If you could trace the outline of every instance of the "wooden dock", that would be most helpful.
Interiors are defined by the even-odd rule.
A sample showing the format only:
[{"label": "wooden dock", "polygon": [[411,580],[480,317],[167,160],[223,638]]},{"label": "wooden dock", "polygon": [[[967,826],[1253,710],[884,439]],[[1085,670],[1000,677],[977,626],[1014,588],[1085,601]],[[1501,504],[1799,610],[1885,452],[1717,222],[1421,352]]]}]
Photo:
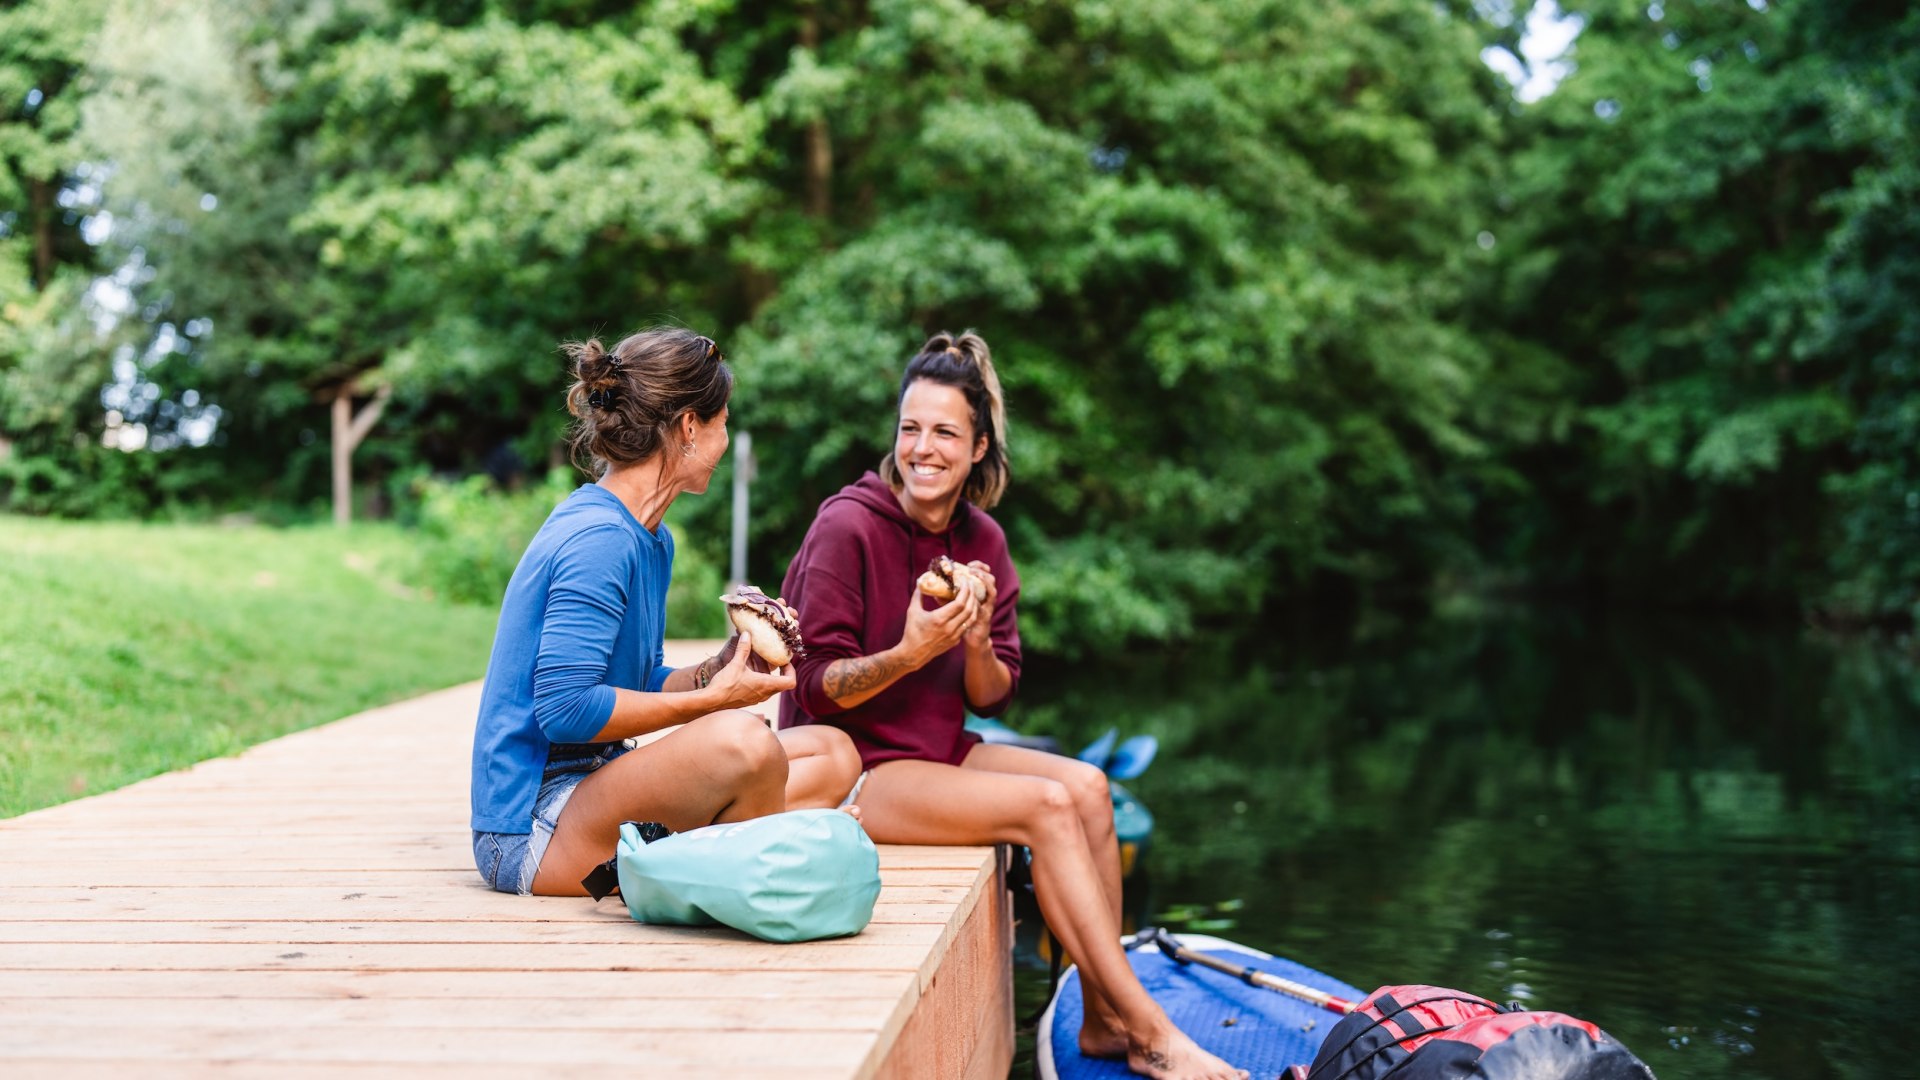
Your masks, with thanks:
[{"label": "wooden dock", "polygon": [[[883,888],[873,922],[860,936],[825,942],[775,946],[729,930],[639,926],[616,900],[511,897],[487,890],[472,866],[467,797],[470,740],[478,683],[381,708],[120,790],[0,821],[0,1076],[423,1074],[519,1076],[605,1066],[642,1077],[1004,1078],[1012,1056],[1011,917],[996,849],[881,847]],[[669,643],[670,664],[707,655],[700,643]]]}]

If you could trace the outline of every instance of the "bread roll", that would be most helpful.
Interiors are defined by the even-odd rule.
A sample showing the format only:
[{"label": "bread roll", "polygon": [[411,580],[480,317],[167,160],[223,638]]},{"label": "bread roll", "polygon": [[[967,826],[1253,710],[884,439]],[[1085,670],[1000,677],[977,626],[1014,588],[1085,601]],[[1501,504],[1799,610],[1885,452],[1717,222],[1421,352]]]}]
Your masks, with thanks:
[{"label": "bread roll", "polygon": [[968,566],[943,555],[935,557],[928,569],[917,581],[918,590],[941,601],[949,601],[959,595],[959,589],[962,585],[972,588],[976,601],[985,602],[987,592],[986,583]]},{"label": "bread roll", "polygon": [[791,607],[750,585],[741,585],[733,592],[719,597],[727,607],[729,619],[756,656],[773,668],[787,667],[796,656],[804,656],[797,614]]}]

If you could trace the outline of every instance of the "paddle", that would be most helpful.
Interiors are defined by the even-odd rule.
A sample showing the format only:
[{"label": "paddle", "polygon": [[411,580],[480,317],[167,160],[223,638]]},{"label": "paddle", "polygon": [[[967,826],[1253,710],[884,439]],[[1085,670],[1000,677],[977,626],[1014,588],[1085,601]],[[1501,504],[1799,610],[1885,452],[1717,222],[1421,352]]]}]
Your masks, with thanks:
[{"label": "paddle", "polygon": [[1235,965],[1208,954],[1189,949],[1163,928],[1154,927],[1141,930],[1136,934],[1134,944],[1154,944],[1162,954],[1181,964],[1195,963],[1238,978],[1249,984],[1294,997],[1342,1015],[1353,1012],[1357,1006],[1349,1001],[1302,984],[1245,966]]}]

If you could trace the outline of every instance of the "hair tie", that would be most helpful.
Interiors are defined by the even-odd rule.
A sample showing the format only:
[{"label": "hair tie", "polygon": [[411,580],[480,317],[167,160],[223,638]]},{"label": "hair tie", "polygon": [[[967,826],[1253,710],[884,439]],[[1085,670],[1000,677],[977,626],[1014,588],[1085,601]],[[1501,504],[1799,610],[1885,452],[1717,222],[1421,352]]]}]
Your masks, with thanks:
[{"label": "hair tie", "polygon": [[619,372],[622,367],[623,360],[616,352],[608,351],[605,356],[612,371]]},{"label": "hair tie", "polygon": [[598,389],[590,392],[587,397],[588,404],[594,408],[609,409],[613,406],[615,398],[614,391],[610,389]]}]

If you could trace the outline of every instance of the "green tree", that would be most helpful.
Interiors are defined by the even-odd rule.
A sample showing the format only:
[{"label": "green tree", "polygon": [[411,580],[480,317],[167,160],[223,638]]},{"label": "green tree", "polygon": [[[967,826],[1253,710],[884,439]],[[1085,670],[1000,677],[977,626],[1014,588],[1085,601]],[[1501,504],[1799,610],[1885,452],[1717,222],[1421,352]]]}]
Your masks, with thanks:
[{"label": "green tree", "polygon": [[[108,34],[95,125],[128,166],[116,199],[158,208],[116,237],[156,269],[146,293],[169,358],[144,370],[163,400],[217,403],[223,444],[190,455],[223,461],[226,490],[318,494],[317,393],[348,375],[393,386],[395,402],[367,447],[375,472],[472,471],[506,446],[523,462],[550,461],[560,427],[556,341],[666,317],[716,333],[743,375],[738,420],[760,438],[754,576],[776,579],[819,500],[876,460],[888,437],[895,372],[922,334],[939,327],[977,326],[998,349],[1013,403],[1016,485],[1003,513],[1030,574],[1028,634],[1039,648],[1066,649],[1175,637],[1207,622],[1246,623],[1281,596],[1394,594],[1461,560],[1476,486],[1511,481],[1486,446],[1493,410],[1475,391],[1504,346],[1475,321],[1505,113],[1505,90],[1477,59],[1486,27],[1463,12],[1410,0],[1371,0],[1329,8],[1292,0],[1112,5],[835,4],[357,3],[318,9],[254,0],[166,35],[227,44],[223,61],[156,69],[139,41]],[[721,499],[690,510],[691,540],[719,551]],[[136,27],[148,0],[120,0],[119,24]]]},{"label": "green tree", "polygon": [[[1130,637],[1169,639],[1208,621],[1252,619],[1275,597],[1319,588],[1360,593],[1415,584],[1446,563],[1470,506],[1461,482],[1487,455],[1468,408],[1489,354],[1466,320],[1501,138],[1503,89],[1478,61],[1480,30],[1427,4],[1380,1],[1333,7],[1284,2],[1083,4],[1029,8],[881,3],[845,10],[822,5],[816,46],[800,48],[767,93],[781,190],[827,189],[811,208],[779,207],[764,234],[820,240],[782,252],[760,243],[750,254],[783,283],[742,336],[744,406],[775,501],[757,522],[766,546],[788,553],[818,500],[877,459],[887,441],[898,368],[927,329],[976,326],[995,347],[1012,402],[1014,485],[1003,513],[1029,573],[1027,635],[1042,649],[1106,648]],[[813,163],[823,121],[833,150],[830,174]]]},{"label": "green tree", "polygon": [[1504,244],[1514,330],[1569,359],[1580,417],[1564,446],[1536,448],[1519,462],[1553,498],[1532,518],[1539,566],[1643,597],[1791,609],[1805,602],[1851,618],[1907,614],[1920,596],[1920,496],[1912,441],[1920,319],[1911,300],[1919,268],[1915,92],[1920,91],[1920,16],[1898,4],[1691,2],[1567,4],[1588,20],[1574,54],[1579,71],[1528,113],[1512,191],[1512,243]]},{"label": "green tree", "polygon": [[98,394],[107,372],[107,357],[85,315],[88,285],[97,260],[83,230],[99,224],[100,177],[84,155],[78,138],[87,46],[99,23],[98,4],[33,0],[0,9],[0,505],[52,509],[86,498],[92,481],[115,475],[113,456],[100,451]]}]

